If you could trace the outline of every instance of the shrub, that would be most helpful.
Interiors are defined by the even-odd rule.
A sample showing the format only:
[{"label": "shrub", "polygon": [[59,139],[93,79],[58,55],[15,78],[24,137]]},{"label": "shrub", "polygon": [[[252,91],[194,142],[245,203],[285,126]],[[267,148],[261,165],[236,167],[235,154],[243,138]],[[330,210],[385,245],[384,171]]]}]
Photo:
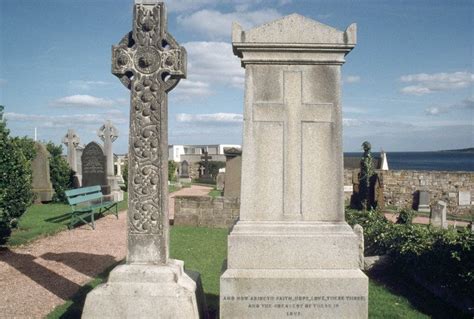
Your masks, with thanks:
[{"label": "shrub", "polygon": [[[32,202],[33,201],[31,164],[23,152],[23,148],[26,145],[26,139],[11,138],[5,122],[3,120],[3,106],[0,106],[0,200],[0,232],[2,237],[9,233],[9,229],[17,226],[18,220]],[[25,152],[29,157],[34,156],[34,152]],[[25,141],[23,145],[21,141]]]},{"label": "shrub", "polygon": [[209,168],[210,174],[214,180],[217,176],[220,168],[224,168],[226,165],[226,163],[221,161],[210,161],[209,164]]},{"label": "shrub", "polygon": [[415,216],[415,212],[411,210],[407,210],[403,209],[404,210],[401,210],[397,219],[397,224],[412,224],[413,219]]},{"label": "shrub", "polygon": [[178,167],[176,162],[172,160],[169,160],[168,163],[168,181],[177,181],[176,171],[177,167]]},{"label": "shrub", "polygon": [[450,229],[446,230],[408,223],[394,224],[385,219],[383,215],[375,211],[360,212],[352,210],[346,210],[346,219],[350,225],[358,224],[362,225],[364,229],[365,249],[366,255],[374,255],[389,254],[395,267],[406,273],[413,275],[428,282],[443,286],[465,295],[474,296],[474,234],[468,229],[462,230]]},{"label": "shrub", "polygon": [[62,155],[63,150],[62,145],[56,145],[52,142],[47,142],[46,147],[51,156],[50,161],[50,177],[55,193],[53,197],[53,201],[58,202],[66,202],[67,200],[65,193],[66,190],[72,188],[75,173],[69,166],[67,162]]},{"label": "shrub", "polygon": [[128,160],[122,167],[122,176],[124,180],[124,191],[128,191]]}]

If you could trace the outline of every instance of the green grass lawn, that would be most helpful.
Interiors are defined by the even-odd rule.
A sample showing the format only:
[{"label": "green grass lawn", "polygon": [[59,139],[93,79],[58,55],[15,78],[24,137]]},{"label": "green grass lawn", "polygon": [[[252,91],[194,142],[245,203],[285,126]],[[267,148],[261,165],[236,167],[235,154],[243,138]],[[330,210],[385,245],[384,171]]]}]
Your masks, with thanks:
[{"label": "green grass lawn", "polygon": [[222,196],[222,191],[218,190],[215,188],[211,190],[208,194],[210,196],[214,198]]},{"label": "green grass lawn", "polygon": [[[217,313],[219,298],[219,280],[223,263],[227,255],[227,229],[216,229],[173,226],[171,230],[170,254],[172,258],[184,260],[186,268],[192,270],[200,272],[202,277],[203,286],[206,296],[209,309],[213,315]],[[369,318],[400,319],[430,318],[432,317],[417,310],[421,308],[430,309],[427,313],[442,313],[443,303],[436,303],[436,298],[422,297],[428,299],[425,305],[416,304],[416,309],[412,302],[413,297],[409,299],[400,294],[394,293],[382,284],[371,279],[369,283]],[[47,318],[79,318],[81,313],[86,294],[94,287],[106,280],[109,269],[100,276],[84,287],[69,301],[63,305],[56,308]],[[417,291],[412,293],[419,294]]]},{"label": "green grass lawn", "polygon": [[[29,207],[24,215],[20,218],[18,228],[13,231],[7,242],[8,247],[26,244],[36,239],[54,234],[67,229],[67,226],[70,221],[70,214],[71,210],[69,205],[63,204],[53,204],[35,204]],[[127,193],[124,193],[124,200],[118,204],[118,209],[119,211],[127,208]]]}]

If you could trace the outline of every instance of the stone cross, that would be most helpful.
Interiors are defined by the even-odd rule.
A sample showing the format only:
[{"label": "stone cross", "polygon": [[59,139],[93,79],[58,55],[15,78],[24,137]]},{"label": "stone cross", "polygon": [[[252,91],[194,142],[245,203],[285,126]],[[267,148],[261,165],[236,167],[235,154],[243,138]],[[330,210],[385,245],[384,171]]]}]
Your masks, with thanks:
[{"label": "stone cross", "polygon": [[300,164],[302,159],[302,128],[304,123],[333,123],[333,111],[334,107],[332,103],[312,104],[307,104],[303,102],[302,81],[302,72],[285,71],[283,75],[283,92],[291,92],[291,94],[285,94],[284,103],[253,103],[253,122],[270,122],[278,124],[282,122],[284,134],[284,157],[283,161],[289,165],[284,166],[283,177],[284,181],[283,204],[283,210],[285,215],[289,215],[298,216],[302,214],[302,205],[301,201],[302,187],[302,168]]},{"label": "stone cross", "polygon": [[199,170],[201,174],[201,176],[203,176],[205,172],[205,170],[206,170],[204,166],[201,166],[199,169]]},{"label": "stone cross", "polygon": [[66,145],[67,149],[67,159],[71,169],[76,172],[78,171],[77,168],[77,164],[76,149],[80,142],[80,139],[75,132],[74,129],[68,129],[68,130],[67,134],[63,137],[62,143]]},{"label": "stone cross", "polygon": [[209,160],[213,157],[208,155],[208,151],[203,151],[204,156],[201,156],[201,160],[203,160],[204,161],[203,166],[204,164],[205,172],[201,174],[204,175],[207,177],[208,177],[210,173],[209,170]]},{"label": "stone cross", "polygon": [[104,143],[104,151],[107,158],[107,176],[114,176],[114,159],[112,145],[114,141],[118,138],[118,131],[111,121],[107,121],[104,125],[102,125],[98,131],[98,135]]},{"label": "stone cross", "polygon": [[131,92],[131,105],[129,147],[128,248],[127,263],[137,263],[166,264],[168,260],[168,192],[167,188],[168,160],[168,116],[167,93],[175,87],[181,79],[186,77],[186,52],[167,31],[167,20],[163,2],[147,1],[135,1],[133,31],[125,35],[118,45],[112,48],[112,71]]}]

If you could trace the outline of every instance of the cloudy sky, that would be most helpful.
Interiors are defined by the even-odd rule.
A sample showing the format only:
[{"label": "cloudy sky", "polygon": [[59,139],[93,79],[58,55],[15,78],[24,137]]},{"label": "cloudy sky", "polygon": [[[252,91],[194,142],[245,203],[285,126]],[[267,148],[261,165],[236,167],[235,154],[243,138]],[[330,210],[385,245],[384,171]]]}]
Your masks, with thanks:
[{"label": "cloudy sky", "polygon": [[[473,29],[474,2],[467,0],[368,1],[270,0],[167,0],[169,31],[188,51],[188,77],[169,95],[169,141],[174,144],[241,143],[244,72],[237,57],[233,56],[230,38],[232,21],[237,21],[247,29],[293,13],[298,13],[342,30],[353,22],[358,23],[358,45],[347,57],[343,70],[344,151],[358,151],[363,140],[371,141],[375,150],[402,151],[451,149],[474,146],[473,116],[474,112]],[[129,93],[111,73],[111,45],[116,44],[132,27],[132,0],[0,0],[0,104],[6,106],[8,125],[14,135],[32,135],[36,126],[39,139],[60,142],[68,128],[75,128],[83,143],[98,139],[96,131],[106,119],[111,119],[121,133],[114,146],[117,153],[127,152]]]}]

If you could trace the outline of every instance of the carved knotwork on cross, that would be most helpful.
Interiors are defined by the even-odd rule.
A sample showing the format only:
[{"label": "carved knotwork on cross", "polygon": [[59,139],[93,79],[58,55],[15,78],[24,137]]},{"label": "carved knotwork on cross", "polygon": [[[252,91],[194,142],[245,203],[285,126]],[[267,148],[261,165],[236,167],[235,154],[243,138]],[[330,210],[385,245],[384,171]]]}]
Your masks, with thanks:
[{"label": "carved knotwork on cross", "polygon": [[74,149],[78,146],[80,142],[80,138],[77,135],[73,129],[68,129],[68,130],[67,134],[63,137],[62,143],[66,145],[68,148],[71,147]]},{"label": "carved knotwork on cross", "polygon": [[116,127],[109,121],[108,121],[103,125],[102,125],[98,131],[98,135],[101,139],[104,142],[109,141],[113,143],[118,137],[118,131]]},{"label": "carved knotwork on cross", "polygon": [[167,217],[166,191],[167,175],[167,123],[167,93],[175,87],[181,79],[186,77],[186,52],[167,31],[167,25],[165,8],[162,2],[151,4],[136,4],[134,10],[133,31],[124,36],[120,43],[112,48],[112,71],[131,92],[130,132],[129,145],[129,220],[130,234],[162,234],[164,221]]}]

